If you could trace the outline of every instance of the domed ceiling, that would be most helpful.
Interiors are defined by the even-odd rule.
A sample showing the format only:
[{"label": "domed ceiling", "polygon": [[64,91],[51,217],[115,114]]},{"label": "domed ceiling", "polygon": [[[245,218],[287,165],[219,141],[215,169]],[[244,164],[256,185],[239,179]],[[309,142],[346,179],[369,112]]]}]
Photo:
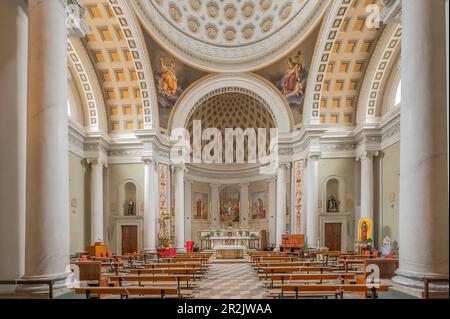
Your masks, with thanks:
[{"label": "domed ceiling", "polygon": [[255,0],[188,0],[184,1],[156,0],[134,0],[133,4],[144,27],[164,48],[182,60],[201,69],[212,72],[249,71],[263,67],[279,59],[299,44],[319,22],[329,2],[321,0],[297,0],[293,1]]},{"label": "domed ceiling", "polygon": [[259,128],[274,128],[275,126],[272,117],[266,108],[258,101],[247,95],[239,93],[224,93],[213,97],[204,102],[194,111],[188,123],[188,129],[192,134],[192,128],[193,120],[201,120],[202,128],[218,128],[224,136],[225,128],[241,128],[244,130],[248,128],[253,128],[256,130]]},{"label": "domed ceiling", "polygon": [[[187,129],[190,134],[192,143],[193,135],[193,120],[201,120],[202,131],[208,128],[216,128],[222,133],[222,154],[225,154],[225,128],[240,128],[244,130],[248,128],[253,128],[258,135],[258,128],[266,128],[266,150],[268,153],[270,142],[270,128],[275,128],[274,120],[266,108],[258,101],[247,95],[239,93],[224,93],[213,97],[204,102],[194,111],[187,123]],[[245,160],[248,160],[248,144],[246,142],[242,151]],[[202,147],[207,143],[202,140]],[[234,154],[234,158],[236,159],[237,154]]]}]

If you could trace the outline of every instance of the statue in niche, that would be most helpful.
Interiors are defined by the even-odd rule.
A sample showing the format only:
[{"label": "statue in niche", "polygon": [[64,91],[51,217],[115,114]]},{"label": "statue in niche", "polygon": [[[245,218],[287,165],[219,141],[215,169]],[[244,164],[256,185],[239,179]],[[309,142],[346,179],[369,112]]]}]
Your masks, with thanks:
[{"label": "statue in niche", "polygon": [[169,65],[165,64],[163,57],[160,57],[160,67],[161,71],[158,85],[160,93],[164,96],[171,97],[175,95],[177,91],[178,85],[178,81],[175,73],[175,69],[176,65],[174,60],[171,61]]},{"label": "statue in niche", "polygon": [[338,212],[338,206],[339,204],[335,197],[331,194],[328,196],[327,205],[327,212]]},{"label": "statue in niche", "polygon": [[361,226],[361,239],[362,243],[366,243],[368,239],[368,232],[369,226],[366,221],[363,221],[362,225]]},{"label": "statue in niche", "polygon": [[127,204],[127,215],[134,215],[135,213],[135,204],[132,199],[130,199]]}]

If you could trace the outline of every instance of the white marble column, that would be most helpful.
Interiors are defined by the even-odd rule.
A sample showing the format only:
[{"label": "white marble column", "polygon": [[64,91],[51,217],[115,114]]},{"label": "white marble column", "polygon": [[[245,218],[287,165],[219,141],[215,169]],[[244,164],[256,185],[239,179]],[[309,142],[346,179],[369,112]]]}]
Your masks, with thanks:
[{"label": "white marble column", "polygon": [[241,227],[245,228],[249,226],[249,183],[243,183],[241,184],[240,185],[240,227]]},{"label": "white marble column", "polygon": [[[360,156],[361,166],[361,212],[360,217],[365,217],[370,218],[373,222],[373,209],[374,204],[373,200],[374,192],[373,178],[374,180],[373,160],[376,153],[364,151]],[[341,204],[343,201],[341,199]]]},{"label": "white marble column", "polygon": [[157,194],[158,194],[155,181],[158,179],[157,166],[155,162],[150,158],[143,158],[144,166],[144,251],[155,251],[156,247],[156,233],[157,211],[159,211],[159,202]]},{"label": "white marble column", "polygon": [[104,164],[101,159],[88,159],[88,162],[91,166],[91,185],[90,183],[91,191],[91,235],[90,239],[92,244],[98,241],[104,242],[104,228],[103,217],[104,213],[103,206],[103,172]]},{"label": "white marble column", "polygon": [[[0,280],[12,280],[20,278],[24,274],[25,256],[25,203],[26,135],[27,81],[27,60],[28,18],[25,0],[12,0],[3,2],[0,12],[0,37],[2,41],[2,47],[0,51],[0,94],[2,101],[0,108],[0,144],[2,149],[0,156],[1,177],[0,182],[0,202],[3,206],[0,210]],[[9,290],[14,287],[0,286],[0,290]]]},{"label": "white marble column", "polygon": [[[192,240],[192,187],[193,181],[186,179],[185,182],[185,237],[186,241],[188,240]],[[208,208],[204,208],[209,210],[209,206]]]},{"label": "white marble column", "polygon": [[318,156],[312,156],[308,158],[307,168],[308,172],[307,187],[307,216],[306,237],[307,243],[309,247],[317,247],[319,242],[318,231],[318,208],[317,210],[318,202]]},{"label": "white marble column", "polygon": [[[402,18],[403,30],[401,72],[402,82],[401,139],[400,147],[399,246],[400,266],[394,281],[410,286],[423,287],[423,276],[432,277],[448,276],[449,232],[448,141],[446,82],[446,55],[445,2],[437,0],[429,1],[410,0],[402,2]],[[444,286],[438,285],[432,288],[443,288],[448,290],[448,283]]]},{"label": "white marble column", "polygon": [[276,235],[275,239],[276,249],[279,250],[279,248],[282,243],[282,236],[286,231],[286,171],[287,167],[286,164],[281,164],[277,171],[277,178],[276,185],[277,189],[276,194],[277,194],[276,203]]},{"label": "white marble column", "polygon": [[270,244],[275,244],[276,240],[276,178],[275,176],[268,178],[269,188],[269,226],[268,224],[269,230],[268,238]]},{"label": "white marble column", "polygon": [[70,233],[69,218],[68,116],[67,111],[67,41],[66,14],[64,1],[28,0],[29,28],[28,81],[27,169],[26,196],[26,251],[25,278],[29,279],[42,278],[66,278],[71,274],[68,270],[69,260],[69,237]]},{"label": "white marble column", "polygon": [[176,245],[177,251],[185,251],[185,231],[184,227],[185,217],[185,210],[184,203],[185,201],[184,178],[186,167],[179,165],[181,166],[175,166],[174,170],[175,176],[175,231]]},{"label": "white marble column", "polygon": [[218,228],[220,224],[220,206],[219,191],[220,185],[218,184],[210,184],[211,190],[211,218],[212,218],[211,222],[211,226],[214,228]]},{"label": "white marble column", "polygon": [[307,229],[307,202],[308,182],[307,184],[308,178],[308,169],[307,162],[304,158],[304,160],[302,160],[302,170],[303,168],[301,185],[302,189],[302,195],[301,202],[302,208],[301,213],[302,211],[301,220],[301,234],[306,235]]}]

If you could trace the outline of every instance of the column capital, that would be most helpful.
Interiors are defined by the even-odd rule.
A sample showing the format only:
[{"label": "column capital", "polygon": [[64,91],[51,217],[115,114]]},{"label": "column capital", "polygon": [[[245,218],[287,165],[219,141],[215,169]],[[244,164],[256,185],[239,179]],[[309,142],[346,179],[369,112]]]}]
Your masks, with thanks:
[{"label": "column capital", "polygon": [[273,175],[269,177],[268,176],[267,180],[269,183],[273,183],[276,182],[276,177],[277,179],[276,175]]},{"label": "column capital", "polygon": [[83,38],[87,34],[91,32],[90,28],[84,20],[84,15],[86,11],[84,6],[80,0],[58,0],[66,9],[67,18],[66,21],[66,26],[68,30],[68,36],[74,38]]},{"label": "column capital", "polygon": [[248,188],[250,184],[251,183],[241,183],[238,185],[242,188],[248,187],[246,188]]},{"label": "column capital", "polygon": [[221,186],[221,184],[210,183],[209,186],[212,188],[220,188]]},{"label": "column capital", "polygon": [[188,171],[188,170],[184,164],[174,164],[170,166],[171,171],[174,172],[183,171],[185,173],[189,172]]},{"label": "column capital", "polygon": [[150,164],[157,165],[157,161],[154,160],[153,157],[149,156],[143,156],[142,158],[141,156],[141,161],[145,164]]},{"label": "column capital", "polygon": [[374,159],[374,157],[376,157],[381,153],[378,151],[372,151],[364,150],[357,154],[356,159],[356,161],[359,161],[365,159]]},{"label": "column capital", "polygon": [[108,167],[108,163],[104,160],[100,158],[87,158],[86,161],[89,165],[100,165],[104,167]]}]

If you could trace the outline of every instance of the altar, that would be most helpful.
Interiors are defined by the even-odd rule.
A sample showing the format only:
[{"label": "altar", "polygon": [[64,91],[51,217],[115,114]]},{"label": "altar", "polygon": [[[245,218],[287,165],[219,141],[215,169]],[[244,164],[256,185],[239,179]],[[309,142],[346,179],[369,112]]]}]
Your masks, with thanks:
[{"label": "altar", "polygon": [[216,256],[217,259],[242,259],[244,256],[244,249],[242,246],[230,245],[217,245],[214,249]]},{"label": "altar", "polygon": [[215,250],[216,247],[221,246],[238,246],[244,249],[256,249],[263,250],[266,246],[266,234],[265,230],[239,229],[220,229],[215,231],[211,230],[205,230],[199,231],[198,236],[200,240],[200,250]]}]

